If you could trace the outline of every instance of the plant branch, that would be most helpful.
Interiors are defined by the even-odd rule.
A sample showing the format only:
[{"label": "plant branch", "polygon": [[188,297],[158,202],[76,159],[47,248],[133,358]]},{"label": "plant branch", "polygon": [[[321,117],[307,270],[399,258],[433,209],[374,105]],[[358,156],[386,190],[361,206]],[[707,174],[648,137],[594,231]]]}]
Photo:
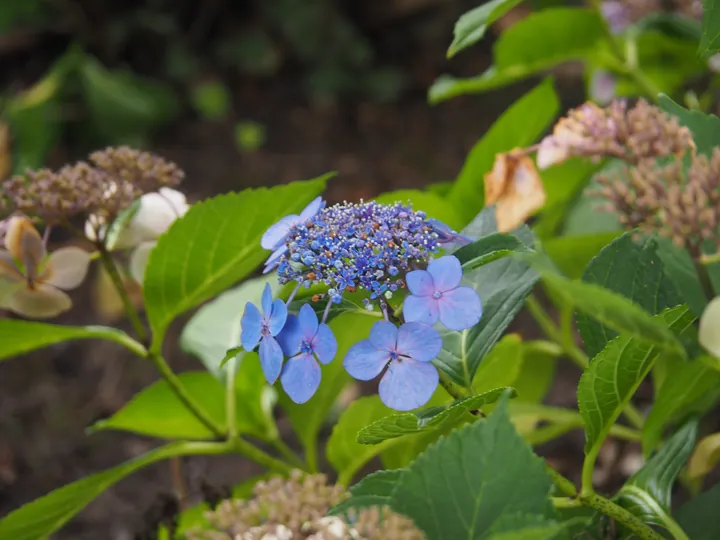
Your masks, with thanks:
[{"label": "plant branch", "polygon": [[453,399],[458,400],[468,396],[462,392],[458,386],[449,379],[443,372],[438,370],[439,372],[439,380],[440,384]]},{"label": "plant branch", "polygon": [[277,459],[245,440],[239,438],[228,442],[231,444],[234,451],[263,466],[271,470],[286,474],[292,471],[293,467],[283,461]]},{"label": "plant branch", "polygon": [[306,466],[303,462],[293,450],[280,438],[275,438],[270,444],[286,459],[288,463],[302,470],[306,470]]},{"label": "plant branch", "polygon": [[228,368],[226,371],[226,399],[225,403],[226,407],[226,415],[228,430],[228,440],[234,440],[240,437],[237,428],[237,397],[235,385],[235,380],[237,369],[237,361],[234,357],[229,363]]}]

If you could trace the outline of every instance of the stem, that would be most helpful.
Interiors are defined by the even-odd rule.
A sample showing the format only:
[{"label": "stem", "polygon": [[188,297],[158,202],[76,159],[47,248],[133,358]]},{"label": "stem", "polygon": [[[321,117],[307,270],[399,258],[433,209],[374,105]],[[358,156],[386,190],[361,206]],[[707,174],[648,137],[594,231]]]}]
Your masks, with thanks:
[{"label": "stem", "polygon": [[178,378],[161,355],[152,352],[148,352],[147,357],[154,365],[163,379],[167,382],[170,387],[180,400],[198,419],[205,426],[219,438],[225,437],[225,432],[206,412],[187,391]]},{"label": "stem", "polygon": [[228,430],[228,440],[235,440],[239,438],[236,415],[237,415],[237,409],[236,402],[237,396],[235,386],[235,380],[237,368],[237,361],[234,357],[230,362],[226,374],[226,399],[225,403],[226,407],[226,415]]},{"label": "stem", "polygon": [[582,503],[578,500],[573,498],[565,497],[552,497],[551,499],[554,507],[559,509],[568,508],[574,508],[581,507]]},{"label": "stem", "polygon": [[176,499],[181,510],[186,510],[185,505],[188,495],[188,489],[184,477],[182,460],[180,456],[176,456],[171,458],[170,459],[170,466],[173,488]]},{"label": "stem", "polygon": [[458,387],[441,371],[439,371],[439,380],[440,384],[446,391],[450,396],[457,400],[467,397],[467,395],[462,393]]},{"label": "stem", "polygon": [[623,492],[627,494],[631,494],[636,498],[641,500],[652,511],[662,524],[672,535],[675,540],[690,540],[688,536],[671,516],[659,505],[655,499],[646,492],[634,486],[626,486],[623,487]]},{"label": "stem", "polygon": [[104,245],[98,242],[97,246],[101,261],[122,301],[126,313],[137,335],[141,342],[147,343],[148,339],[148,335],[137,312],[133,306],[125,288],[123,281],[119,273],[114,261]]},{"label": "stem", "polygon": [[577,490],[573,482],[572,482],[546,463],[546,471],[549,475],[554,483],[561,493],[569,497],[577,497]]},{"label": "stem", "polygon": [[318,471],[317,448],[317,437],[312,437],[307,443],[305,447],[305,457],[307,468],[311,473],[315,473]]},{"label": "stem", "polygon": [[663,536],[656,532],[648,525],[625,509],[609,500],[597,494],[594,493],[590,494],[580,495],[579,500],[583,505],[594,509],[613,519],[627,528],[639,536],[642,540],[664,540]]},{"label": "stem", "polygon": [[295,452],[281,439],[277,438],[272,441],[271,444],[290,464],[302,470],[306,469],[305,465]]},{"label": "stem", "polygon": [[252,444],[240,438],[229,442],[234,450],[238,453],[243,455],[249,459],[271,470],[283,473],[290,473],[293,469],[290,465],[269,455]]},{"label": "stem", "polygon": [[526,298],[526,306],[531,315],[535,320],[546,335],[551,340],[561,347],[565,355],[584,371],[589,364],[588,356],[574,344],[572,340],[572,335],[568,341],[566,338],[547,313],[537,298],[531,294]]},{"label": "stem", "polygon": [[704,293],[709,302],[711,300],[715,297],[715,292],[706,265],[701,263],[698,256],[694,260],[694,265],[697,273]]}]

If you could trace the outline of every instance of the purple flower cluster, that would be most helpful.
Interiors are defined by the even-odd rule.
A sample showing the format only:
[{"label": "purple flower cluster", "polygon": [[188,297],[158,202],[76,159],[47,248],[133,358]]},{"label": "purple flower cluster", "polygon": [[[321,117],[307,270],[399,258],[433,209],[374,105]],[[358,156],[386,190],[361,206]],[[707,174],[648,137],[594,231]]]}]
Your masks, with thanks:
[{"label": "purple flower cluster", "polygon": [[[267,380],[272,385],[279,378],[289,397],[297,403],[304,403],[314,395],[321,381],[320,364],[331,363],[337,352],[337,342],[326,321],[331,305],[340,301],[344,292],[360,290],[367,292],[366,305],[379,304],[385,319],[374,324],[368,339],[352,345],[342,362],[349,374],[360,380],[370,380],[382,374],[378,393],[385,404],[397,410],[412,410],[427,403],[438,384],[439,374],[432,361],[442,350],[442,337],[432,326],[439,322],[451,330],[458,331],[472,327],[479,322],[482,312],[480,299],[472,288],[460,286],[463,272],[459,260],[451,255],[432,259],[442,246],[467,244],[473,240],[455,232],[443,223],[426,218],[426,214],[399,203],[390,205],[368,202],[327,207],[318,197],[298,216],[288,216],[268,229],[262,239],[262,246],[274,251],[266,263],[265,272],[276,268],[280,283],[298,282],[286,304],[273,299],[268,285],[261,300],[263,313],[250,302],[246,306],[242,321],[241,344],[249,352],[259,345],[260,361]],[[301,286],[319,285],[328,287],[328,302],[321,322],[310,305],[303,305],[297,316],[287,314],[287,307]],[[386,302],[398,288],[409,289],[402,311],[406,322],[398,326],[390,321]]]}]

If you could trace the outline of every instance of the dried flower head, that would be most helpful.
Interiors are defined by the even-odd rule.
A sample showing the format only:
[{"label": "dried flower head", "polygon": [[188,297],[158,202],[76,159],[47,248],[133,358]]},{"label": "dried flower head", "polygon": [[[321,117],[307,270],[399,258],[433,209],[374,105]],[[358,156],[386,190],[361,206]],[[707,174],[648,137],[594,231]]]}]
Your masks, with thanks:
[{"label": "dried flower head", "polygon": [[690,132],[686,127],[680,126],[677,119],[643,100],[639,100],[633,107],[628,108],[626,101],[614,101],[603,109],[589,102],[570,112],[556,124],[552,135],[545,137],[540,143],[537,155],[538,168],[543,169],[575,156],[599,159],[606,157],[616,157],[630,164],[637,164],[646,159],[652,159],[669,155],[681,156],[689,149],[694,150],[695,146]]},{"label": "dried flower head", "polygon": [[598,194],[609,202],[604,209],[618,213],[621,222],[625,227],[647,233],[658,233],[673,240],[677,245],[689,249],[694,256],[699,256],[700,243],[707,239],[714,240],[720,250],[720,235],[717,230],[720,223],[720,148],[715,148],[711,158],[704,156],[693,156],[690,167],[685,174],[679,160],[662,167],[647,160],[613,175],[600,175],[597,181],[602,187]]},{"label": "dried flower head", "polygon": [[289,479],[275,478],[256,484],[251,500],[225,500],[213,511],[207,515],[211,525],[209,530],[192,530],[187,535],[189,540],[375,540],[387,539],[408,540],[422,540],[425,535],[414,526],[412,521],[387,509],[364,509],[351,515],[349,525],[337,517],[327,516],[328,510],[349,496],[343,486],[329,485],[324,475],[307,475],[295,470]]},{"label": "dried flower head", "polygon": [[184,175],[176,165],[151,154],[120,146],[93,153],[90,157],[92,164],[81,162],[66,166],[57,171],[42,169],[6,180],[0,187],[0,211],[9,213],[16,212],[40,218],[47,224],[61,224],[78,215],[94,216],[98,228],[110,222],[124,209],[145,193],[157,191],[162,187],[178,185]]}]

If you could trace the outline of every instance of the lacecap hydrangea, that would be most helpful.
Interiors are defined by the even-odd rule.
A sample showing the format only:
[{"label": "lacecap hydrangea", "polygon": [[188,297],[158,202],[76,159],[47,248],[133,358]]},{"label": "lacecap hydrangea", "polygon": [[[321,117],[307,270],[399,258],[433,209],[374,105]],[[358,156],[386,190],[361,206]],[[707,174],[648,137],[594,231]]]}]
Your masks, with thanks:
[{"label": "lacecap hydrangea", "polygon": [[[442,248],[467,244],[473,240],[457,233],[448,226],[405,204],[381,204],[376,202],[344,203],[328,207],[319,196],[298,215],[287,216],[269,228],[262,238],[261,245],[272,252],[265,265],[265,273],[276,271],[280,284],[297,283],[287,302],[273,299],[269,285],[265,287],[260,308],[251,303],[246,304],[241,324],[241,343],[248,352],[258,347],[261,365],[267,381],[272,385],[279,379],[289,397],[297,403],[304,403],[314,395],[321,381],[321,365],[335,360],[338,344],[326,321],[333,305],[342,302],[344,293],[365,292],[363,302],[368,310],[379,309],[384,317],[372,327],[369,338],[352,345],[342,362],[349,374],[358,380],[371,380],[382,374],[379,386],[380,399],[389,407],[402,411],[415,409],[427,403],[439,383],[439,374],[432,362],[442,350],[442,337],[433,325],[441,324],[450,330],[461,331],[478,324],[482,314],[481,300],[473,288],[462,286],[462,268],[459,260],[452,255],[440,256]],[[296,316],[287,311],[301,287],[326,287],[327,294],[312,295],[312,302],[327,302],[320,318],[310,304],[303,305]],[[389,302],[400,293],[405,296],[402,304],[389,309]]]}]

